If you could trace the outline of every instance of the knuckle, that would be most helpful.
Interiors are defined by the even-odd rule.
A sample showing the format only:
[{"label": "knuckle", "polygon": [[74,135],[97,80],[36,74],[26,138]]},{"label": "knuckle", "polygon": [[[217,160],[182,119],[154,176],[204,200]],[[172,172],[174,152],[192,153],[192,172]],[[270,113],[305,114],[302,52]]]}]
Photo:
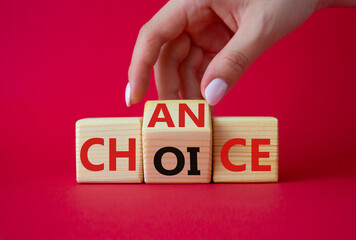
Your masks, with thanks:
[{"label": "knuckle", "polygon": [[139,32],[139,36],[140,36],[144,35],[147,31],[147,25],[145,24],[140,28]]},{"label": "knuckle", "polygon": [[238,51],[229,51],[223,58],[225,63],[229,66],[237,73],[244,72],[247,70],[248,66],[248,58],[242,53]]},{"label": "knuckle", "polygon": [[148,23],[144,24],[139,31],[139,37],[140,37],[146,40],[144,41],[150,42],[154,42],[158,40],[160,40],[160,38],[159,36],[152,27],[149,21]]},{"label": "knuckle", "polygon": [[140,28],[139,33],[139,34],[143,35],[147,33],[148,31],[149,33],[150,25],[148,21],[147,23],[146,23]]}]

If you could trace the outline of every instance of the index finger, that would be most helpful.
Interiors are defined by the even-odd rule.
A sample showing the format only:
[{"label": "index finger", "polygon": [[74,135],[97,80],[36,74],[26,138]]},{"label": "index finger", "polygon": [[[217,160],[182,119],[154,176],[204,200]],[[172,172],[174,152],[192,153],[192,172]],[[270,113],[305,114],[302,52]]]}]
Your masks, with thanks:
[{"label": "index finger", "polygon": [[141,28],[135,45],[129,69],[129,83],[128,87],[130,88],[128,92],[129,96],[125,96],[128,100],[128,105],[138,103],[145,95],[148,89],[151,71],[158,58],[161,48],[163,44],[176,38],[183,32],[187,21],[186,15],[183,4],[184,1],[170,1],[147,23]]}]

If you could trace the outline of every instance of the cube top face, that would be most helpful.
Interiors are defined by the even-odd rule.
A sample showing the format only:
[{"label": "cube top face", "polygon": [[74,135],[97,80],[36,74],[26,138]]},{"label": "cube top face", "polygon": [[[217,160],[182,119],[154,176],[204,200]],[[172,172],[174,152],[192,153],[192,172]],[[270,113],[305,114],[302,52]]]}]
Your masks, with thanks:
[{"label": "cube top face", "polygon": [[147,130],[160,131],[211,131],[211,121],[210,108],[208,104],[205,100],[167,100],[165,101],[147,101],[145,105],[143,123],[143,127],[142,125],[143,132]]},{"label": "cube top face", "polygon": [[217,121],[216,122],[229,124],[230,123],[236,126],[240,126],[238,123],[245,123],[245,125],[241,125],[241,126],[242,127],[247,126],[258,125],[278,127],[278,119],[274,117],[242,117],[226,116],[220,117],[218,116],[213,118]]},{"label": "cube top face", "polygon": [[76,122],[76,160],[77,182],[82,183],[143,183],[142,151],[141,134],[142,118],[133,117],[131,118],[98,118],[82,119]]},{"label": "cube top face", "polygon": [[271,117],[213,117],[213,182],[278,182],[278,119]]},{"label": "cube top face", "polygon": [[211,180],[211,168],[212,164],[211,157],[211,152],[212,134],[210,108],[206,101],[200,100],[171,100],[169,101],[150,101],[146,103],[142,128],[143,146],[144,178],[146,183],[209,183]]},{"label": "cube top face", "polygon": [[133,126],[143,122],[141,117],[125,117],[115,118],[111,118],[107,117],[109,118],[89,118],[81,119],[76,122],[76,128],[92,126],[101,127],[111,127],[115,125],[121,126],[128,125]]}]

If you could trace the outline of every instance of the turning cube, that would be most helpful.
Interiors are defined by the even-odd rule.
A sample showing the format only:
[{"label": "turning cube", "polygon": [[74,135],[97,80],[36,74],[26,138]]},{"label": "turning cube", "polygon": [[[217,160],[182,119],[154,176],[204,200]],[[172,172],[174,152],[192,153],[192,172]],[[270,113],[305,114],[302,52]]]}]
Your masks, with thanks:
[{"label": "turning cube", "polygon": [[148,101],[145,105],[142,131],[143,149],[144,178],[146,183],[209,183],[211,180],[211,170],[212,162],[211,158],[212,138],[211,117],[210,108],[207,102],[203,100],[168,100],[166,101]]},{"label": "turning cube", "polygon": [[278,119],[271,117],[213,117],[213,182],[278,182]]},{"label": "turning cube", "polygon": [[131,118],[99,118],[83,119],[76,122],[76,171],[78,183],[143,183],[142,151],[141,132],[142,118],[133,117]]}]

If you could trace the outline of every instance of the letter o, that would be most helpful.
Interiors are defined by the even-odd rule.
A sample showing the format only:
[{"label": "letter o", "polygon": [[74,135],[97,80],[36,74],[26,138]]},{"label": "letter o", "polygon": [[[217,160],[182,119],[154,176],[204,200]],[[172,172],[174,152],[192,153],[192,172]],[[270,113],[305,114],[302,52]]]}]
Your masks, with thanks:
[{"label": "letter o", "polygon": [[[164,175],[169,176],[175,175],[179,173],[183,170],[185,162],[184,156],[182,152],[178,149],[173,147],[163,147],[156,152],[154,158],[154,165],[157,171]],[[170,152],[176,155],[177,160],[177,164],[175,168],[171,170],[168,170],[163,167],[162,162],[162,158],[165,153],[168,153],[166,152]]]}]

